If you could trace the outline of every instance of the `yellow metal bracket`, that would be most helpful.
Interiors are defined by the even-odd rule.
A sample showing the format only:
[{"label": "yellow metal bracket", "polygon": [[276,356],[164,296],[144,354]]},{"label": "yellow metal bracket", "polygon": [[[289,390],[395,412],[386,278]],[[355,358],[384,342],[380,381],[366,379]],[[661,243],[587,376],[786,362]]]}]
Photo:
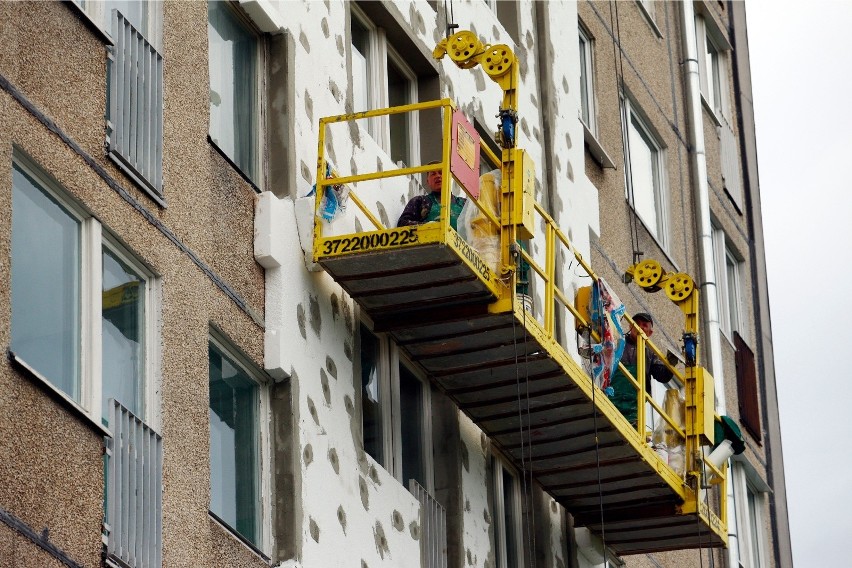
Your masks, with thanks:
[{"label": "yellow metal bracket", "polygon": [[632,281],[645,290],[652,293],[664,290],[667,297],[680,308],[685,317],[683,339],[683,346],[686,365],[684,376],[685,382],[685,405],[687,474],[695,490],[696,503],[687,506],[689,511],[700,511],[703,504],[698,502],[698,489],[702,467],[701,446],[713,444],[714,421],[715,415],[714,384],[712,376],[700,364],[700,355],[698,337],[699,293],[691,276],[684,273],[667,273],[658,261],[651,259],[646,259],[629,267],[626,272],[626,281]]}]

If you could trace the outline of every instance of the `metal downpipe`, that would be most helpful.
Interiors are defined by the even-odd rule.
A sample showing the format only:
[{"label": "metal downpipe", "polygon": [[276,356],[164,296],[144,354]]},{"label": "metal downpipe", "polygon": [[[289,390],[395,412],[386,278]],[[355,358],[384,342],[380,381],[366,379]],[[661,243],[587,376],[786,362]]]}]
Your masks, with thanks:
[{"label": "metal downpipe", "polygon": [[[699,235],[700,290],[707,324],[706,359],[710,361],[710,367],[714,380],[717,413],[726,414],[726,400],[724,386],[724,373],[721,350],[721,330],[711,221],[702,110],[700,96],[700,84],[694,8],[691,0],[682,1],[683,49],[685,56],[687,106],[688,138],[691,149],[690,156],[695,181],[693,187]],[[727,486],[729,547],[728,552],[728,566],[738,566],[738,527],[733,489],[733,476],[729,468]]]},{"label": "metal downpipe", "polygon": [[726,408],[724,384],[724,373],[721,350],[721,334],[710,213],[709,194],[700,89],[698,59],[694,10],[691,1],[681,2],[684,33],[683,38],[683,48],[685,55],[687,104],[688,138],[691,149],[690,156],[695,181],[693,187],[699,235],[700,290],[707,326],[708,336],[705,342],[705,360],[709,359],[711,372],[714,378],[716,409],[719,414],[724,414]]}]

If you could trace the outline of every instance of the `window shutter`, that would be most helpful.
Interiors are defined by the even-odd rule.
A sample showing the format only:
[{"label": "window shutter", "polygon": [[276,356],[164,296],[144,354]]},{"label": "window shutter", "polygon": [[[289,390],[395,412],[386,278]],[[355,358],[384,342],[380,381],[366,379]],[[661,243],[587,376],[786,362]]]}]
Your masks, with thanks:
[{"label": "window shutter", "polygon": [[739,333],[734,332],[734,340],[736,351],[736,368],[740,418],[741,422],[756,441],[761,442],[760,406],[759,402],[755,360],[754,355]]},{"label": "window shutter", "polygon": [[144,37],[117,9],[113,14],[113,35],[115,43],[111,51],[109,96],[108,145],[109,154],[126,173],[144,188],[162,198],[163,79],[163,58]]}]

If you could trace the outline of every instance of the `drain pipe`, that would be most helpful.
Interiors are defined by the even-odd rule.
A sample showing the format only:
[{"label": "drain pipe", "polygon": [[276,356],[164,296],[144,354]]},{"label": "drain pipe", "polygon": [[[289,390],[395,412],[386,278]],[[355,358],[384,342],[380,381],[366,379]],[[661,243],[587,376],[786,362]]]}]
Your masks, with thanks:
[{"label": "drain pipe", "polygon": [[702,110],[700,96],[699,71],[694,10],[692,1],[681,2],[683,23],[683,50],[686,56],[685,66],[686,70],[688,139],[691,148],[690,157],[695,181],[693,186],[699,234],[700,289],[703,307],[706,318],[708,336],[705,341],[705,360],[709,359],[711,372],[714,378],[716,409],[719,414],[724,414],[726,406],[725,402],[724,379],[721,346],[721,335],[714,261],[705,147]]},{"label": "drain pipe", "polygon": [[[683,37],[686,75],[688,138],[691,150],[690,159],[695,180],[693,186],[699,232],[700,289],[707,326],[707,337],[705,341],[705,358],[710,361],[710,369],[714,378],[717,414],[726,414],[726,405],[721,344],[721,334],[715,261],[713,253],[712,234],[702,112],[694,9],[691,0],[681,2],[684,33]],[[738,527],[733,489],[733,481],[730,468],[727,486],[728,534],[728,566],[738,566]]]}]

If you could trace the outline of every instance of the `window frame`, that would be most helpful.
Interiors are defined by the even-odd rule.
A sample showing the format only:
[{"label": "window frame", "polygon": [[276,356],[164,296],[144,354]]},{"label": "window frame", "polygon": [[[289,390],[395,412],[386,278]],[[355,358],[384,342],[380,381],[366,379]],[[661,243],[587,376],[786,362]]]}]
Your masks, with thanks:
[{"label": "window frame", "polygon": [[[598,131],[597,110],[595,84],[595,78],[594,39],[582,24],[578,22],[579,51],[580,57],[580,119],[593,136],[597,137]],[[586,93],[585,104],[583,94]],[[583,117],[588,114],[588,119]]]},{"label": "window frame", "polygon": [[649,25],[654,33],[658,38],[662,38],[664,36],[656,22],[656,10],[654,4],[655,0],[636,0],[636,4],[638,5],[640,12],[648,25]]},{"label": "window frame", "polygon": [[[348,4],[350,21],[348,27],[349,40],[348,47],[353,50],[352,20],[356,21],[364,30],[367,35],[367,54],[365,54],[367,81],[366,104],[368,108],[363,109],[355,108],[354,92],[355,72],[352,63],[351,52],[347,62],[352,80],[352,96],[353,112],[390,107],[389,100],[390,89],[388,73],[388,66],[392,64],[408,83],[408,92],[409,104],[419,102],[418,76],[388,40],[384,29],[376,25],[361,8],[353,2]],[[391,132],[390,117],[386,115],[366,119],[367,131],[381,149],[390,157],[391,153]],[[414,163],[418,162],[420,154],[419,123],[419,112],[405,113],[407,124],[407,158]]]},{"label": "window frame", "polygon": [[141,404],[144,408],[139,417],[152,429],[160,431],[159,387],[160,373],[159,353],[161,278],[134,254],[114,235],[63,190],[60,184],[35,162],[15,147],[13,153],[13,168],[17,167],[38,184],[38,188],[57,202],[69,215],[80,223],[80,312],[77,349],[79,360],[79,392],[76,397],[60,389],[52,380],[31,366],[24,357],[16,353],[17,357],[35,371],[37,376],[77,408],[90,420],[99,426],[104,425],[106,418],[102,416],[103,396],[103,372],[102,291],[102,249],[107,248],[145,280],[145,302],[143,344],[144,357]]},{"label": "window frame", "polygon": [[[208,128],[208,141],[256,192],[260,193],[266,185],[266,142],[264,134],[266,130],[265,91],[266,93],[267,43],[264,39],[265,35],[248,15],[234,2],[227,0],[207,0],[208,10],[208,68],[210,64],[210,27],[209,11],[211,2],[220,2],[236,23],[245,31],[253,36],[256,48],[253,93],[254,112],[251,139],[254,146],[254,155],[251,161],[251,171],[247,171],[241,166],[235,160],[214,137],[212,130],[213,123],[211,110],[212,100],[208,104],[209,121]],[[236,154],[236,141],[234,145]]]},{"label": "window frame", "polygon": [[[713,223],[711,226],[717,289],[717,308],[719,312],[720,327],[725,336],[729,341],[734,342],[734,332],[739,333],[746,340],[748,335],[743,324],[743,298],[742,271],[744,263],[740,256],[732,246],[724,230]],[[733,268],[734,280],[732,283],[729,275],[729,267]]]},{"label": "window frame", "polygon": [[[747,464],[736,461],[732,463],[731,472],[734,501],[734,511],[738,532],[737,538],[738,544],[737,549],[732,551],[737,555],[738,565],[742,568],[759,568],[767,557],[767,536],[764,527],[764,512],[766,500],[766,492],[758,487],[766,484],[754,478],[754,474],[748,470]],[[751,501],[748,496],[754,496]]]},{"label": "window frame", "polygon": [[[490,465],[488,490],[492,517],[491,529],[495,554],[495,568],[524,568],[524,561],[522,535],[522,509],[521,505],[522,495],[518,472],[508,464],[507,460],[500,454],[492,450]],[[511,490],[513,498],[512,506],[513,532],[516,554],[513,562],[509,560],[507,546],[506,505],[504,497],[504,492],[505,475],[510,476],[514,482]]]},{"label": "window frame", "polygon": [[[257,387],[256,413],[255,420],[258,456],[256,465],[255,480],[257,484],[256,517],[258,524],[257,542],[251,540],[248,536],[241,533],[212,510],[212,487],[209,487],[211,502],[208,506],[209,514],[236,538],[264,557],[269,558],[274,546],[274,533],[272,527],[272,451],[270,426],[271,422],[270,387],[271,381],[262,370],[231,341],[227,337],[224,333],[211,326],[208,339],[208,347],[213,346],[225,357],[245,374]],[[212,469],[210,464],[208,468],[212,485]],[[208,413],[212,410],[208,401]],[[208,370],[208,393],[209,389],[209,368]]]},{"label": "window frame", "polygon": [[423,464],[426,484],[424,488],[430,495],[434,495],[434,459],[431,402],[431,383],[424,375],[400,349],[388,335],[374,332],[366,320],[360,320],[356,342],[358,354],[355,359],[354,379],[357,383],[361,431],[361,446],[364,450],[363,407],[363,392],[361,368],[362,347],[361,330],[365,329],[377,339],[379,360],[377,366],[380,403],[383,457],[381,461],[365,451],[367,455],[387,471],[408,490],[408,480],[403,478],[402,433],[402,421],[400,405],[400,366],[404,366],[419,383],[422,388],[421,408],[423,420],[420,426],[423,454],[421,458]]},{"label": "window frame", "polygon": [[[628,205],[650,234],[665,252],[668,248],[669,234],[669,211],[666,149],[656,132],[650,125],[649,121],[629,96],[622,95],[622,127],[624,134],[624,155],[625,195]],[[635,205],[636,199],[633,164],[635,160],[632,154],[630,142],[630,134],[634,126],[651,154],[652,179],[651,183],[654,201],[655,226],[649,226],[650,221],[644,218]]]},{"label": "window frame", "polygon": [[702,104],[710,113],[717,125],[721,125],[719,115],[723,116],[730,124],[730,103],[728,91],[728,60],[727,53],[732,48],[717,27],[712,18],[698,12],[695,16],[696,42],[696,49],[698,54],[699,80],[701,99]]}]

